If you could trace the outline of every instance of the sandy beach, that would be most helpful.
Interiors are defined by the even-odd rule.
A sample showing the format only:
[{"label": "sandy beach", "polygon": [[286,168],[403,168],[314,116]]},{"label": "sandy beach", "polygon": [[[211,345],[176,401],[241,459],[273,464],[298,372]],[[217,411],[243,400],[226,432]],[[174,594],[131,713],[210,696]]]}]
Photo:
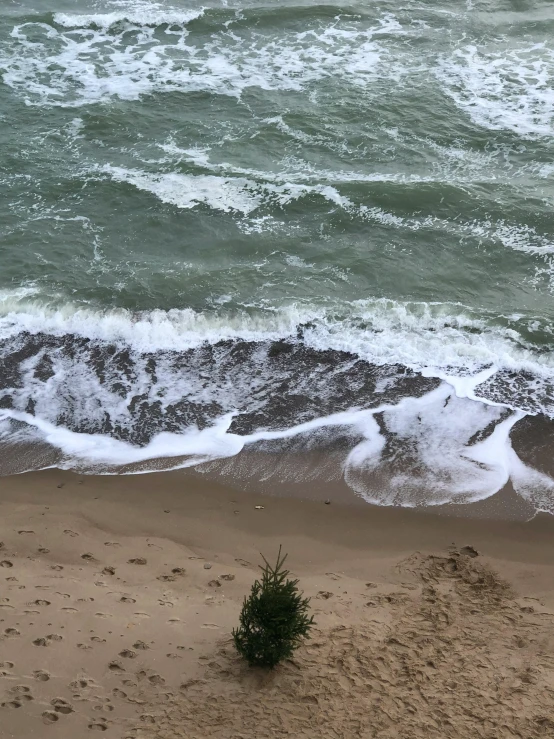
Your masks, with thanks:
[{"label": "sandy beach", "polygon": [[[96,730],[116,739],[300,737],[458,738],[553,737],[554,731],[554,544],[552,519],[540,515],[529,523],[457,518],[423,513],[254,495],[177,473],[119,477],[87,477],[53,471],[1,478],[0,569],[0,735],[2,739],[25,738],[81,739]],[[261,552],[272,559],[281,543],[289,555],[288,565],[310,598],[317,625],[312,636],[290,661],[271,672],[248,669],[235,654],[230,637],[243,600],[255,578]]]}]

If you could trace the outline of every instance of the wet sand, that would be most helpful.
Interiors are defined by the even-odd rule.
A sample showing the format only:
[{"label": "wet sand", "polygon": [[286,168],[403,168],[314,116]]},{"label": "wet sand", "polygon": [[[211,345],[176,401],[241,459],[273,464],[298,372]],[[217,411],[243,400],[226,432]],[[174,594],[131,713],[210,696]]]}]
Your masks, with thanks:
[{"label": "wet sand", "polygon": [[[528,523],[346,505],[335,499],[328,505],[311,490],[310,499],[261,496],[181,473],[128,476],[87,477],[54,471],[0,478],[0,529],[0,737],[80,738],[98,730],[113,738],[248,737],[464,737],[554,736],[554,534],[552,517],[540,515]],[[244,598],[255,578],[261,552],[272,558],[281,544],[289,554],[288,564],[311,600],[317,624],[312,639],[299,650],[294,660],[269,673],[247,669],[233,652],[230,636]]]}]

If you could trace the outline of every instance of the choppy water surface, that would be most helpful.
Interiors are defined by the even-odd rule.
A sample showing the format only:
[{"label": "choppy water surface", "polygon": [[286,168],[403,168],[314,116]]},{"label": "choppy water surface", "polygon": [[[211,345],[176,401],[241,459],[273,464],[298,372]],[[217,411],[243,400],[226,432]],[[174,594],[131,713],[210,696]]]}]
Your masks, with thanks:
[{"label": "choppy water surface", "polygon": [[[189,466],[254,450],[268,453],[266,475],[290,479],[303,473],[279,463],[279,451],[333,451],[336,464],[321,469],[321,476],[343,478],[356,493],[375,503],[401,505],[462,503],[491,496],[508,481],[538,509],[554,511],[553,417],[554,413],[554,6],[545,0],[322,4],[285,0],[206,3],[187,2],[7,0],[0,10],[0,112],[3,144],[0,153],[0,429],[10,471],[50,464],[89,471]],[[12,447],[28,450],[16,463]]]}]

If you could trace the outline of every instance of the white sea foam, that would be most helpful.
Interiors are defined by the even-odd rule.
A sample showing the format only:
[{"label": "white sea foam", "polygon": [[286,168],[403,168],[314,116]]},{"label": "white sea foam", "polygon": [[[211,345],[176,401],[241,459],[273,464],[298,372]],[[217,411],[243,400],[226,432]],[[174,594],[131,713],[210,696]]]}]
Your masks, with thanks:
[{"label": "white sea foam", "polygon": [[503,325],[484,315],[478,316],[461,304],[445,303],[403,302],[384,299],[374,299],[318,305],[296,302],[278,307],[253,307],[230,313],[222,311],[199,312],[189,309],[132,313],[124,309],[97,311],[55,301],[45,305],[38,300],[37,288],[28,288],[36,292],[4,291],[0,296],[0,338],[15,337],[21,332],[51,334],[56,336],[69,335],[123,344],[138,352],[183,351],[200,345],[228,339],[263,341],[296,335],[298,326],[305,325],[303,342],[316,349],[346,351],[379,365],[400,363],[419,371],[425,370],[450,382],[449,375],[473,374],[488,366],[497,370],[526,371],[545,379],[554,377],[554,357],[546,353],[537,353],[534,345],[527,342],[520,331],[532,330],[553,331],[545,319],[537,318],[507,320]]},{"label": "white sea foam", "polygon": [[12,419],[26,424],[37,432],[42,440],[60,450],[64,456],[59,467],[69,469],[84,466],[89,469],[125,466],[153,460],[186,457],[175,463],[174,468],[183,468],[193,466],[203,462],[235,455],[240,452],[244,445],[244,440],[236,435],[226,433],[231,420],[230,416],[223,417],[212,427],[202,430],[192,428],[179,434],[163,432],[155,435],[147,445],[140,447],[105,435],[78,433],[26,413],[0,410],[0,423]]},{"label": "white sea foam", "polygon": [[[502,403],[482,397],[481,387],[502,369],[531,373],[541,381],[554,381],[554,358],[535,353],[516,330],[527,326],[520,316],[503,326],[456,304],[397,303],[384,300],[361,301],[325,309],[294,305],[271,311],[201,314],[189,310],[132,314],[122,310],[99,313],[69,305],[47,308],[36,302],[36,288],[1,295],[0,339],[19,341],[23,333],[77,336],[117,345],[122,350],[129,350],[133,368],[131,375],[121,375],[117,364],[104,366],[101,378],[77,344],[71,355],[41,348],[19,364],[19,381],[10,391],[14,408],[0,411],[0,430],[5,438],[16,433],[40,439],[61,452],[60,466],[96,471],[141,464],[141,471],[155,470],[163,459],[163,468],[177,468],[234,456],[255,443],[298,438],[322,430],[343,427],[364,438],[344,455],[343,474],[349,486],[368,501],[382,505],[435,505],[446,502],[465,503],[491,496],[510,479],[518,491],[537,508],[554,511],[554,480],[525,466],[511,448],[509,431],[524,414],[520,410],[502,417],[512,404],[509,387]],[[379,365],[402,364],[443,380],[439,387],[418,398],[406,398],[368,410],[353,409],[272,430],[257,430],[242,436],[229,432],[232,417],[248,397],[248,412],[262,410],[267,399],[267,382],[275,382],[275,366],[266,377],[261,363],[265,354],[251,360],[255,373],[239,367],[230,384],[226,374],[207,385],[195,366],[187,372],[172,359],[172,353],[227,339],[262,341],[286,338],[295,343],[298,325],[309,322],[302,341],[310,348],[344,350]],[[142,447],[101,434],[79,433],[60,425],[57,419],[70,416],[75,427],[86,426],[93,418],[100,422],[108,411],[111,423],[122,429],[134,423],[128,404],[135,398],[149,398],[163,415],[182,400],[201,406],[216,403],[227,411],[202,431],[190,423],[181,433],[157,433]],[[37,370],[48,353],[50,371],[46,381]],[[390,437],[398,446],[393,456],[383,454]],[[147,365],[151,354],[157,354],[155,378]],[[495,423],[494,431],[476,443],[474,438]],[[309,392],[309,376],[305,388],[297,377],[299,392]],[[386,435],[374,419],[379,412]],[[10,427],[10,419],[21,423],[18,431]],[[33,398],[33,414],[23,410]],[[388,382],[382,382],[376,392],[385,392]],[[384,473],[387,485],[378,484]]]},{"label": "white sea foam", "polygon": [[[215,163],[210,160],[210,149],[195,147],[186,149],[179,147],[172,138],[158,146],[169,155],[161,159],[160,163],[186,162],[208,170],[229,176],[245,176],[268,182],[285,184],[292,183],[311,185],[324,182],[335,185],[344,184],[348,185],[366,183],[422,184],[429,183],[447,183],[451,186],[463,187],[469,183],[495,181],[496,177],[490,174],[491,156],[472,157],[466,152],[469,165],[464,170],[459,165],[454,173],[443,166],[440,170],[432,174],[409,174],[401,172],[392,173],[382,172],[366,172],[323,169],[309,164],[305,159],[288,157],[282,161],[283,169],[279,171],[270,171],[244,167],[223,161]],[[291,133],[290,126],[278,127],[285,132]],[[302,136],[302,131],[292,133],[294,139]],[[307,140],[319,141],[319,137],[306,136]],[[458,154],[458,161],[463,158],[463,149]],[[448,152],[451,159],[453,152]]]},{"label": "white sea foam", "polygon": [[[474,435],[499,418],[501,410],[482,403],[457,398],[449,385],[445,384],[420,398],[409,398],[384,411],[383,421],[387,430],[401,446],[394,456],[395,467],[387,471],[387,485],[380,489],[371,476],[378,470],[383,474],[383,461],[381,457],[385,442],[379,443],[375,437],[381,433],[374,422],[370,423],[369,440],[354,448],[345,462],[345,479],[352,488],[370,502],[381,505],[439,505],[445,503],[467,503],[487,498],[503,487],[509,479],[510,471],[506,461],[506,449],[509,431],[518,417],[516,416],[498,424],[492,434],[479,444],[469,446],[468,443]],[[404,454],[417,458],[417,471],[406,461],[399,462]]]},{"label": "white sea foam", "polygon": [[[246,88],[257,87],[266,90],[302,90],[313,82],[330,77],[342,77],[351,84],[364,86],[373,79],[393,72],[380,64],[383,51],[378,41],[379,36],[405,34],[393,16],[385,16],[371,28],[363,29],[351,21],[342,24],[338,18],[329,25],[316,24],[313,29],[287,34],[278,41],[254,29],[241,37],[224,26],[217,30],[200,46],[188,41],[190,22],[201,15],[203,11],[177,12],[143,4],[112,13],[79,15],[57,13],[54,18],[56,25],[28,22],[15,27],[12,32],[13,46],[0,55],[4,83],[21,93],[29,104],[75,106],[106,101],[112,98],[134,100],[146,94],[177,91],[190,92],[202,90],[239,98]],[[157,33],[161,25],[164,34]]]},{"label": "white sea foam", "polygon": [[226,212],[234,211],[247,215],[264,204],[277,204],[282,206],[299,199],[309,194],[316,194],[339,206],[348,207],[350,203],[348,199],[341,196],[337,189],[329,185],[315,185],[311,186],[287,181],[282,184],[262,183],[243,177],[225,177],[213,175],[192,175],[176,173],[153,174],[142,171],[107,165],[100,170],[116,181],[128,183],[159,198],[163,202],[172,204],[180,208],[189,209],[203,204],[215,210]]},{"label": "white sea foam", "polygon": [[[511,479],[516,490],[538,509],[554,513],[554,479],[525,465],[512,450],[509,433],[522,414],[516,413],[496,424],[494,431],[481,442],[470,444],[471,437],[500,418],[501,409],[471,400],[459,400],[447,383],[419,398],[407,398],[394,405],[384,405],[372,410],[352,410],[323,417],[278,431],[259,431],[242,437],[228,431],[233,414],[222,416],[210,427],[202,430],[192,427],[179,434],[163,432],[155,435],[148,444],[140,447],[105,435],[78,433],[44,420],[40,416],[11,410],[0,410],[0,435],[10,436],[9,420],[19,421],[62,454],[57,467],[99,472],[144,463],[141,472],[158,470],[163,459],[163,469],[180,469],[235,456],[251,445],[261,441],[290,439],[326,428],[349,427],[364,437],[344,458],[343,477],[351,488],[368,502],[378,505],[430,506],[448,503],[462,504],[485,499],[499,491]],[[396,468],[392,468],[383,455],[387,442],[374,418],[381,412],[387,430],[401,446],[394,456]],[[386,476],[387,482],[384,486],[373,478],[376,473]],[[408,449],[408,461],[402,459]]]},{"label": "white sea foam", "polygon": [[259,207],[262,201],[261,193],[256,193],[256,184],[243,178],[225,178],[212,175],[189,175],[170,173],[157,175],[118,167],[106,166],[103,171],[109,174],[112,179],[119,182],[126,182],[141,190],[150,192],[165,203],[170,203],[180,208],[190,209],[202,203],[213,209],[225,212],[236,211],[247,214]]},{"label": "white sea foam", "polygon": [[459,47],[451,56],[443,55],[435,71],[446,92],[460,108],[464,110],[476,124],[492,130],[509,130],[521,136],[552,136],[554,132],[554,93],[552,89],[552,78],[554,74],[554,51],[546,41],[519,48],[481,49],[471,44]]},{"label": "white sea foam", "polygon": [[129,24],[146,27],[163,25],[174,26],[184,26],[203,15],[204,8],[193,10],[174,9],[164,4],[150,1],[135,0],[134,2],[112,2],[112,5],[121,9],[105,13],[72,14],[56,12],[53,17],[54,21],[57,25],[72,29],[86,28],[91,26],[106,30],[119,24]]},{"label": "white sea foam", "polygon": [[[490,168],[490,156],[469,156],[469,162],[465,162],[464,151],[449,151],[447,155],[465,163],[462,172],[453,172],[444,168],[431,176],[419,175],[351,172],[314,168],[303,160],[283,162],[286,166],[280,171],[268,171],[234,165],[224,161],[213,163],[210,158],[210,149],[206,147],[180,148],[172,138],[158,146],[167,154],[158,164],[165,165],[185,162],[218,175],[212,182],[214,193],[213,203],[208,198],[201,201],[217,209],[222,209],[222,203],[230,202],[232,198],[225,198],[224,191],[235,186],[243,192],[249,208],[240,207],[241,197],[237,190],[237,206],[228,208],[247,214],[261,206],[284,205],[309,195],[317,194],[348,212],[351,216],[382,225],[414,231],[428,228],[454,235],[499,243],[506,248],[545,258],[554,253],[553,240],[524,223],[511,223],[505,219],[494,221],[490,219],[470,221],[440,218],[436,216],[418,217],[399,216],[377,207],[354,202],[340,192],[340,186],[360,183],[387,182],[406,185],[445,182],[452,186],[463,188],[473,182],[496,181],[496,176],[485,174]],[[188,198],[180,198],[179,188],[185,193],[194,188],[193,179],[186,175],[157,175],[107,166],[103,170],[120,181],[127,181],[179,207],[192,207]],[[250,233],[264,230],[264,220],[259,220],[253,227],[246,221],[238,225]],[[265,228],[275,230],[275,224],[268,219]],[[549,268],[547,277],[550,282],[554,277]],[[204,190],[197,175],[200,191]]]},{"label": "white sea foam", "polygon": [[[306,172],[291,170],[270,172],[235,166],[225,162],[214,164],[210,162],[208,149],[181,149],[171,142],[161,147],[173,157],[218,174],[203,175],[178,173],[158,173],[109,165],[94,169],[91,173],[103,172],[116,182],[125,182],[179,208],[188,209],[203,205],[218,211],[251,216],[259,209],[277,206],[281,208],[308,196],[318,196],[332,205],[340,208],[354,218],[358,218],[387,227],[416,231],[426,228],[439,232],[499,243],[506,248],[540,257],[548,257],[554,253],[554,242],[533,228],[522,223],[511,223],[505,220],[482,220],[478,221],[448,220],[434,216],[399,216],[377,207],[354,202],[339,191],[341,183],[380,181],[392,181],[400,183],[434,181],[426,178],[407,178],[403,176],[365,175],[354,173],[319,171]],[[237,221],[237,226],[246,233],[279,230],[275,220],[266,214]],[[545,277],[550,283],[554,278],[550,264],[545,269]],[[463,187],[463,181],[455,183]]]}]

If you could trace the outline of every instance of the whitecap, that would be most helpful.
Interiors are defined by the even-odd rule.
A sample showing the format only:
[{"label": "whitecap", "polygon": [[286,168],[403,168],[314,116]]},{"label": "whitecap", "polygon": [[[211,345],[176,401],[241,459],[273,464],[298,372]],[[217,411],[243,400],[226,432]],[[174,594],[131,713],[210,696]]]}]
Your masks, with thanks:
[{"label": "whitecap", "polygon": [[554,95],[552,91],[552,78],[554,74],[554,50],[543,42],[517,48],[502,48],[495,50],[480,48],[473,44],[461,46],[450,56],[445,55],[441,57],[435,73],[447,95],[451,97],[457,106],[466,112],[476,124],[490,130],[509,130],[523,137],[552,136],[554,132]]}]

